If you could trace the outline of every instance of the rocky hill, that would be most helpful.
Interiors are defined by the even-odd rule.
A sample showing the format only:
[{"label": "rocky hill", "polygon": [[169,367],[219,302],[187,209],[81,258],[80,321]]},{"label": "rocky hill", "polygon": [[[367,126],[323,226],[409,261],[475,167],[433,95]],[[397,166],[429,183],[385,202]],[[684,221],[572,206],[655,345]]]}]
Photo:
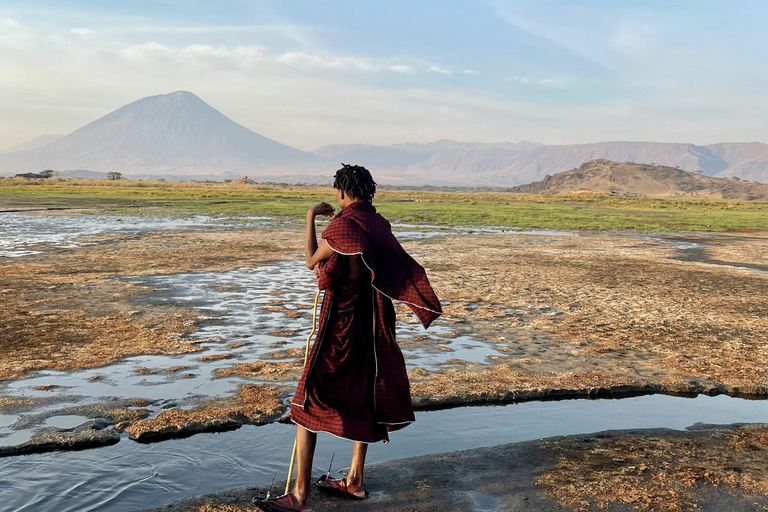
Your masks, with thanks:
[{"label": "rocky hill", "polygon": [[546,176],[540,181],[511,188],[513,192],[548,195],[587,192],[593,192],[634,196],[659,197],[686,197],[755,200],[768,200],[768,184],[744,181],[737,178],[718,178],[687,171],[674,167],[613,161],[602,159],[596,159],[585,163],[577,168],[564,172]]}]

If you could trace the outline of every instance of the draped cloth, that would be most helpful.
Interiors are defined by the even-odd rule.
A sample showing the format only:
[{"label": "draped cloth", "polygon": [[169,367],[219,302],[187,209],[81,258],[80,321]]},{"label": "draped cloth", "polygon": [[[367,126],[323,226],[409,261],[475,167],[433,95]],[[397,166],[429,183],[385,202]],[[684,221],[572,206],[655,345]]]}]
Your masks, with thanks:
[{"label": "draped cloth", "polygon": [[[335,252],[330,259],[320,265],[319,287],[324,293],[316,338],[292,402],[291,420],[311,431],[325,431],[342,438],[369,443],[388,439],[388,432],[400,429],[414,421],[409,385],[404,359],[395,338],[395,311],[391,299],[400,300],[408,305],[426,329],[443,311],[422,267],[404,251],[392,233],[390,224],[367,201],[356,201],[343,209],[331,222],[321,235]],[[360,255],[367,270],[358,281],[349,280],[347,256]]]}]

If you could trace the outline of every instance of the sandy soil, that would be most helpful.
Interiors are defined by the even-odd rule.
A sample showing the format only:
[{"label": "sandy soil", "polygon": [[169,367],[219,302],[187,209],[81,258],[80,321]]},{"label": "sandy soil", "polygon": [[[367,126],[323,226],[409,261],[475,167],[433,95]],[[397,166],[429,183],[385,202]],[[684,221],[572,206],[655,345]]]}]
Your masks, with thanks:
[{"label": "sandy soil", "polygon": [[[768,425],[699,428],[691,431],[655,430],[619,431],[554,438],[465,451],[425,456],[372,465],[366,468],[366,486],[371,493],[369,500],[357,502],[327,496],[314,489],[312,498],[314,512],[337,510],[389,512],[424,511],[489,511],[546,512],[558,510],[592,511],[599,510],[627,512],[631,510],[670,511],[696,510],[707,512],[768,510]],[[238,512],[259,510],[250,503],[254,496],[264,496],[265,488],[237,489],[177,502],[152,512]],[[277,490],[284,487],[284,483],[276,483]]]}]

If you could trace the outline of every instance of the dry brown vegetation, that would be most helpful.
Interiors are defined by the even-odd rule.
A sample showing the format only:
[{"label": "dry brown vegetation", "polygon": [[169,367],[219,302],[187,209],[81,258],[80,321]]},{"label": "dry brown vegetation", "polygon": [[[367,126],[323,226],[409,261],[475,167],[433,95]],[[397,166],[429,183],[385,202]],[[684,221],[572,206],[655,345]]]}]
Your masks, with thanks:
[{"label": "dry brown vegetation", "polygon": [[154,418],[136,421],[129,425],[120,425],[133,439],[142,440],[186,433],[232,428],[245,423],[258,424],[277,419],[286,409],[280,397],[285,393],[285,389],[272,385],[260,385],[246,384],[241,387],[235,396],[211,399],[190,409],[172,409],[163,411]]},{"label": "dry brown vegetation", "polygon": [[295,358],[304,356],[305,349],[297,348],[285,349],[287,350],[277,351],[271,352],[265,355],[264,358],[272,359]]},{"label": "dry brown vegetation", "polygon": [[577,438],[568,438],[541,443],[543,447],[556,455],[560,461],[536,480],[565,507],[578,511],[592,510],[594,506],[603,509],[614,503],[630,504],[639,510],[658,512],[692,510],[697,508],[697,489],[709,485],[717,486],[722,492],[751,493],[768,496],[768,425],[747,425],[731,429],[711,430],[677,437],[633,436],[614,436],[590,438],[588,442]]},{"label": "dry brown vegetation", "polygon": [[202,362],[219,360],[232,358],[234,356],[229,353],[222,353],[220,354],[212,354],[198,357],[197,360]]},{"label": "dry brown vegetation", "polygon": [[[596,375],[600,375],[599,385],[660,385],[671,391],[723,391],[764,395],[768,389],[768,347],[764,342],[768,326],[768,273],[701,261],[680,261],[675,247],[636,237],[584,236],[574,237],[466,237],[410,243],[408,248],[420,254],[440,298],[449,301],[443,318],[465,334],[474,334],[510,355],[507,360],[497,357],[493,363],[507,368],[449,367],[444,374],[429,373],[414,379],[414,392],[420,397],[436,394],[482,393],[485,381],[487,394],[501,393],[508,382],[508,390],[562,384],[578,389],[590,388]],[[711,253],[728,262],[752,263],[768,252],[768,240],[759,234],[704,236],[705,242],[716,246]]]},{"label": "dry brown vegetation", "polygon": [[259,361],[254,362],[237,364],[231,367],[223,368],[216,368],[215,373],[216,377],[221,377],[235,375],[246,377],[256,377],[263,380],[287,381],[298,380],[303,369],[304,362],[303,358],[286,361],[267,362]]}]

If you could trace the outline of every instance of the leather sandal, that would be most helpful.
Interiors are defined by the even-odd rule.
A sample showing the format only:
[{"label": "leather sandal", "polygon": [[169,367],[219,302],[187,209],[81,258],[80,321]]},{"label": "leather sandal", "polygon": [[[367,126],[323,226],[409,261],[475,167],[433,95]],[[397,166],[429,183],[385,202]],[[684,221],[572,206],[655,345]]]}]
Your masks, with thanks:
[{"label": "leather sandal", "polygon": [[369,493],[366,489],[363,496],[358,495],[353,493],[348,490],[346,478],[336,479],[330,478],[323,474],[315,483],[318,488],[331,494],[342,497],[354,500],[363,500],[369,497]]},{"label": "leather sandal", "polygon": [[303,506],[299,504],[294,496],[290,493],[272,498],[254,498],[252,502],[263,511],[268,512],[311,512],[312,510],[311,506],[307,501]]}]

